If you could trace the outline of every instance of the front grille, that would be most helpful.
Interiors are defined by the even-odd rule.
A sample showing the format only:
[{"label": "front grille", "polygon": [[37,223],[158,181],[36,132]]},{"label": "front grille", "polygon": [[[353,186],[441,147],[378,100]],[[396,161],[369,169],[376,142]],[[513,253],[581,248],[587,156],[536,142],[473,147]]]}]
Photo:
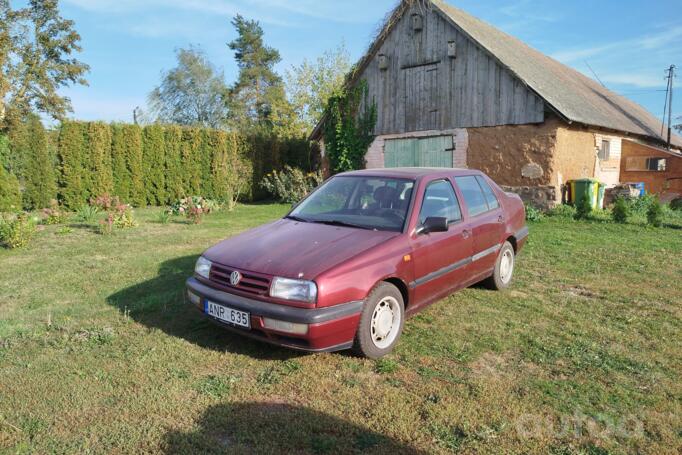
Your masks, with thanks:
[{"label": "front grille", "polygon": [[[269,294],[270,282],[270,278],[266,276],[243,271],[215,264],[213,264],[210,271],[209,280],[225,287],[235,289],[254,294],[265,295]],[[237,286],[232,286],[230,282],[230,275],[235,271],[239,271],[243,277]]]}]

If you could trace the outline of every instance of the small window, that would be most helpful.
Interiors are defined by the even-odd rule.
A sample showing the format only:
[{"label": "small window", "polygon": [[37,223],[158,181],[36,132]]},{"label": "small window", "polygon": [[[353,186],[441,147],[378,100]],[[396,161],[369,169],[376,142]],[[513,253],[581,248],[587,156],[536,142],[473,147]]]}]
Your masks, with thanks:
[{"label": "small window", "polygon": [[496,197],[494,192],[486,180],[481,176],[477,176],[476,178],[484,194],[487,203],[490,211],[499,208],[499,203]]},{"label": "small window", "polygon": [[475,176],[468,176],[466,177],[457,177],[455,180],[461,191],[469,211],[469,215],[473,217],[488,211],[489,207],[484,194]]},{"label": "small window", "polygon": [[610,160],[610,141],[606,140],[602,140],[600,150],[599,148],[598,158],[603,161],[607,161]]},{"label": "small window", "polygon": [[652,171],[664,172],[667,168],[667,160],[664,158],[649,158],[647,161],[647,165],[649,170]]},{"label": "small window", "polygon": [[640,171],[665,172],[667,169],[667,158],[658,158],[636,157],[628,157],[626,161],[626,171]]},{"label": "small window", "polygon": [[436,217],[447,218],[449,224],[459,222],[462,218],[461,211],[457,197],[452,186],[448,181],[440,180],[429,184],[425,192],[419,219],[421,225],[430,217]]}]

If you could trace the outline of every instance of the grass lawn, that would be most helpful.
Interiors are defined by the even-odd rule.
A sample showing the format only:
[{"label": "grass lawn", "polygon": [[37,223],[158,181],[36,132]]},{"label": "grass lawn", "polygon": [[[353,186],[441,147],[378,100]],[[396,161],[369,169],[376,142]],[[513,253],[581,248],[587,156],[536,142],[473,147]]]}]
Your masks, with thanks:
[{"label": "grass lawn", "polygon": [[212,214],[199,227],[176,221],[166,225],[154,223],[158,210],[137,210],[140,227],[103,237],[88,226],[73,226],[72,233],[48,226],[26,250],[0,250],[0,453],[129,452],[330,453],[572,453],[680,453],[682,444],[682,230],[549,219],[532,224],[529,244],[519,259],[515,286],[505,294],[472,287],[440,302],[407,323],[401,343],[391,357],[374,363],[345,353],[305,355],[240,338],[211,325],[183,301],[183,284],[200,252],[217,241],[285,214],[283,205],[243,205],[231,213]]}]

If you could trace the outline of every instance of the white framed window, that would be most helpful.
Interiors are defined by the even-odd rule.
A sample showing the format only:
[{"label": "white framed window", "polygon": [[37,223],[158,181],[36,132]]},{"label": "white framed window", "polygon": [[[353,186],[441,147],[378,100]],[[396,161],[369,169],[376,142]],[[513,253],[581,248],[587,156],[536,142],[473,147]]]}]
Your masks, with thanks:
[{"label": "white framed window", "polygon": [[607,161],[610,160],[611,148],[611,146],[610,141],[606,140],[602,140],[598,155],[598,158],[603,161]]}]

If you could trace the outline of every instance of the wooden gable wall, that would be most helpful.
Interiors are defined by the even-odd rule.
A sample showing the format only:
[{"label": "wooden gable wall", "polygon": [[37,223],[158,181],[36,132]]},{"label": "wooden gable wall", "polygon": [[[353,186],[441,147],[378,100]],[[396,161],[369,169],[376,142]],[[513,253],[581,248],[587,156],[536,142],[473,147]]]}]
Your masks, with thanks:
[{"label": "wooden gable wall", "polygon": [[[544,103],[541,99],[447,19],[434,9],[425,9],[417,4],[409,8],[392,30],[359,77],[367,81],[370,99],[376,102],[379,113],[375,134],[391,134],[418,131],[517,124],[542,123],[544,119]],[[422,31],[416,31],[413,24],[415,14],[422,16]],[[449,41],[456,44],[456,59],[448,56]],[[387,69],[380,69],[381,54],[386,55]]]}]

